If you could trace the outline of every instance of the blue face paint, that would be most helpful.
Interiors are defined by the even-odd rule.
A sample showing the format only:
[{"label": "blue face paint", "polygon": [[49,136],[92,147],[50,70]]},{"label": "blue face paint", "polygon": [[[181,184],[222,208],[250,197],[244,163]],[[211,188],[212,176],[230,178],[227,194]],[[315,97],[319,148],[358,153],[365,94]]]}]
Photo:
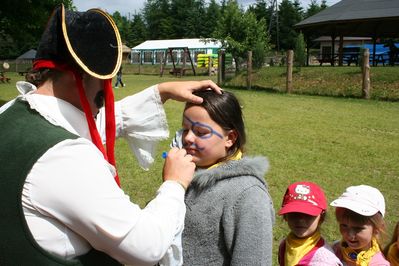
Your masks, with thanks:
[{"label": "blue face paint", "polygon": [[[210,138],[214,135],[218,136],[219,138],[223,139],[223,135],[216,131],[210,126],[199,122],[195,122],[185,116],[182,117],[190,123],[191,123],[191,127],[190,128],[194,135],[202,139],[206,139]],[[185,134],[189,129],[183,129]]]}]

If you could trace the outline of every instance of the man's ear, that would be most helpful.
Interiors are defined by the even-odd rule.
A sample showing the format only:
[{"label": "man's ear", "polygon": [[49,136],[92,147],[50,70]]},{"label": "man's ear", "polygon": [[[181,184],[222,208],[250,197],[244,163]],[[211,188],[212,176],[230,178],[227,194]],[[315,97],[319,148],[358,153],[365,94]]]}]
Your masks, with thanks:
[{"label": "man's ear", "polygon": [[232,147],[235,143],[238,137],[238,134],[236,130],[230,130],[227,135],[227,138],[225,143],[225,147],[228,148]]}]

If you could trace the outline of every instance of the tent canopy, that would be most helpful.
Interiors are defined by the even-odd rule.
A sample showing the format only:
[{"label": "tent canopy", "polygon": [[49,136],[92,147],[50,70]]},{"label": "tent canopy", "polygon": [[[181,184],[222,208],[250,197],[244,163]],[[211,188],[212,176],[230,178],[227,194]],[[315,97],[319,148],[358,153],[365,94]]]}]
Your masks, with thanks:
[{"label": "tent canopy", "polygon": [[296,24],[295,28],[302,31],[306,35],[320,35],[336,36],[381,37],[392,37],[394,38],[399,36],[399,0],[342,0],[334,5]]},{"label": "tent canopy", "polygon": [[16,58],[18,60],[34,60],[36,56],[36,50],[34,49],[32,49],[28,51]]}]

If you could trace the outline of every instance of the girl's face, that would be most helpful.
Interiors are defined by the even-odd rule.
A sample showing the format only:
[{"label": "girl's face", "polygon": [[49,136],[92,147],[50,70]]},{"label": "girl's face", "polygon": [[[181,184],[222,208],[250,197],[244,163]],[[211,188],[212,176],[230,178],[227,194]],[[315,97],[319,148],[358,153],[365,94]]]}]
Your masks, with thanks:
[{"label": "girl's face", "polygon": [[210,166],[227,156],[229,148],[233,145],[236,138],[236,134],[234,130],[227,132],[222,129],[216,122],[212,120],[207,112],[203,107],[193,105],[184,110],[182,123],[183,131],[183,146],[187,151],[187,153],[193,156],[193,162],[199,167],[205,168]]},{"label": "girl's face", "polygon": [[369,249],[371,246],[371,242],[374,232],[372,223],[363,224],[355,223],[347,219],[348,220],[339,221],[340,232],[342,236],[344,241],[348,244],[349,247],[357,251],[361,251]]},{"label": "girl's face", "polygon": [[291,213],[286,213],[285,218],[291,231],[296,237],[301,238],[306,238],[314,234],[318,228],[319,225],[321,221],[321,215],[315,216],[308,215],[303,213],[295,212]]}]

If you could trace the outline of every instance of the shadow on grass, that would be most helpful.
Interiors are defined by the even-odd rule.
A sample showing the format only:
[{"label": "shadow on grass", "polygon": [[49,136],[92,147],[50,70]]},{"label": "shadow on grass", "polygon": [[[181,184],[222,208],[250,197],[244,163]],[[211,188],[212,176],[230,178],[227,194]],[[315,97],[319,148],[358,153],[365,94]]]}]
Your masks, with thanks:
[{"label": "shadow on grass", "polygon": [[[268,93],[281,94],[285,94],[285,92],[282,92],[275,88],[269,87],[256,86],[252,86],[250,90],[248,91],[256,91]],[[235,90],[248,90],[247,87],[242,86],[230,85],[223,85],[224,88]]]},{"label": "shadow on grass", "polygon": [[[298,91],[294,91],[290,94],[297,95],[313,96],[326,97],[340,99],[356,99],[361,100],[365,99],[361,96],[353,95],[332,95],[314,92]],[[269,87],[256,86],[252,86],[250,91],[254,91],[273,94],[288,94],[284,91],[282,91],[275,88]],[[399,102],[399,99],[394,99],[386,97],[371,97],[370,100],[378,101],[395,102]],[[223,87],[228,89],[237,90],[242,90],[240,91],[248,90],[246,86],[224,85]]]},{"label": "shadow on grass", "polygon": [[8,101],[0,99],[0,107],[4,105],[4,104],[8,102]]}]

